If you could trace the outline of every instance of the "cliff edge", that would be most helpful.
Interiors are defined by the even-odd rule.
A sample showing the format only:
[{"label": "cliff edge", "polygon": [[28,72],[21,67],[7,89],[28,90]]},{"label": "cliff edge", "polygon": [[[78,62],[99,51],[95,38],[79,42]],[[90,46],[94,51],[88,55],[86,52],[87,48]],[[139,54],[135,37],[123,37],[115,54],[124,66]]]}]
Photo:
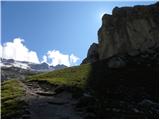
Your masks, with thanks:
[{"label": "cliff edge", "polygon": [[[106,14],[102,17],[102,25],[99,30],[98,33],[98,42],[97,47],[93,47],[93,44],[90,48],[89,51],[97,51],[97,53],[93,57],[94,53],[89,52],[91,53],[87,55],[87,58],[81,63],[91,63],[95,61],[96,60],[100,60],[108,58],[113,56],[119,54],[131,53],[135,51],[144,52],[149,50],[150,49],[154,48],[158,48],[159,44],[159,4],[158,2],[152,5],[141,6],[127,7],[123,7],[121,8],[115,7],[112,12],[112,15]],[[93,49],[95,50],[90,50]]]}]

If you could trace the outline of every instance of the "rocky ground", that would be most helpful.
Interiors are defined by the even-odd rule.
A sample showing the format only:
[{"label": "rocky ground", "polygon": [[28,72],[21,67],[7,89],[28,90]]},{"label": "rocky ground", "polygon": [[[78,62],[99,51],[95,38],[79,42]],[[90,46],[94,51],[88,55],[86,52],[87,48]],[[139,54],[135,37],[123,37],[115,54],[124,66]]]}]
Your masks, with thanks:
[{"label": "rocky ground", "polygon": [[46,83],[30,82],[21,82],[21,84],[25,89],[26,90],[25,101],[27,104],[26,110],[27,110],[26,114],[23,115],[22,118],[29,118],[36,119],[40,118],[44,119],[57,118],[65,119],[70,118],[83,118],[85,114],[83,114],[81,110],[81,112],[76,111],[75,108],[76,105],[78,101],[78,99],[72,97],[72,93],[67,90],[63,89],[62,87],[56,86],[51,85]]}]

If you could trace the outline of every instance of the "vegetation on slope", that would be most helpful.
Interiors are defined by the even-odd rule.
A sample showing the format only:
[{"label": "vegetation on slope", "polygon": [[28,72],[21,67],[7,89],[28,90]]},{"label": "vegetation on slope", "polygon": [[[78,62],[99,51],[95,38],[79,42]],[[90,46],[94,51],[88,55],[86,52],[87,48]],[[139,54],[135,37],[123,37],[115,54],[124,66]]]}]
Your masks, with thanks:
[{"label": "vegetation on slope", "polygon": [[84,65],[78,66],[67,68],[60,70],[53,71],[45,73],[43,73],[31,76],[27,78],[27,80],[32,81],[46,81],[51,84],[58,85],[72,86],[80,88],[85,88],[86,82],[90,73],[91,68],[90,64],[86,64]]},{"label": "vegetation on slope", "polygon": [[2,118],[9,118],[14,116],[14,118],[17,118],[24,110],[23,111],[23,107],[25,104],[23,98],[23,97],[25,94],[25,92],[23,88],[20,84],[19,81],[15,80],[7,80],[9,81],[5,81],[2,83],[1,90],[1,102],[2,102],[1,106],[1,110]]}]

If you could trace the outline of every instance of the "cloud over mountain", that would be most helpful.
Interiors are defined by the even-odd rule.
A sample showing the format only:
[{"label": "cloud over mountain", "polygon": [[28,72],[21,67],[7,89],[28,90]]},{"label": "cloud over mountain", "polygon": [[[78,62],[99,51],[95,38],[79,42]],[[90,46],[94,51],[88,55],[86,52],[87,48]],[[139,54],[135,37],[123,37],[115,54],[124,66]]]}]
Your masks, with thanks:
[{"label": "cloud over mountain", "polygon": [[[24,44],[24,40],[20,38],[16,38],[11,42],[7,42],[2,45],[0,45],[0,57],[8,59],[12,59],[20,61],[26,61],[36,63],[40,63],[38,56],[36,52],[28,49]],[[59,50],[50,50],[44,55],[43,56],[43,60],[40,62],[46,62],[47,64],[55,66],[59,64],[63,64],[67,66],[71,66],[76,65],[76,64],[79,59],[78,57],[73,54],[70,55],[61,53]]]},{"label": "cloud over mountain", "polygon": [[1,48],[1,57],[4,58],[9,59],[13,59],[21,61],[26,61],[35,63],[39,63],[39,60],[36,52],[34,51],[29,50],[23,43],[24,43],[24,40],[20,38],[16,38],[12,40],[14,41],[12,42],[7,42],[3,44],[0,48]]},{"label": "cloud over mountain", "polygon": [[[58,64],[63,64],[67,66],[71,66],[76,65],[76,62],[80,59],[78,57],[73,54],[70,55],[61,53],[59,50],[50,50],[52,51],[48,51],[46,55],[43,56],[43,58],[42,62],[45,62],[49,64],[54,66]],[[47,62],[50,60],[52,62]]]}]

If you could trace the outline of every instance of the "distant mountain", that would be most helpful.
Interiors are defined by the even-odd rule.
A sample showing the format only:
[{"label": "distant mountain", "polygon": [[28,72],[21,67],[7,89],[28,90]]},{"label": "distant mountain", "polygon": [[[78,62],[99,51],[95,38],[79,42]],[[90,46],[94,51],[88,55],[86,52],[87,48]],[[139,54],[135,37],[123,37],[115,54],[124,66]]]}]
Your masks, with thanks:
[{"label": "distant mountain", "polygon": [[50,71],[62,69],[68,67],[64,65],[49,66],[47,63],[44,62],[39,64],[37,64],[25,61],[17,61],[13,59],[6,59],[2,58],[0,59],[1,75],[1,80],[4,81],[2,80],[17,79],[21,79],[21,80],[25,78],[25,76],[31,75],[34,74],[41,72],[45,72]]},{"label": "distant mountain", "polygon": [[18,61],[17,61],[13,59],[7,59],[1,58],[0,62],[0,66],[3,67],[8,67],[6,68],[15,67],[25,69],[29,69],[31,68],[27,65],[31,63],[30,62]]},{"label": "distant mountain", "polygon": [[59,64],[55,66],[50,66],[50,67],[55,69],[56,70],[63,69],[67,67],[68,66],[66,66],[62,64],[60,66]]},{"label": "distant mountain", "polygon": [[40,64],[29,64],[29,65],[32,70],[39,71],[49,71],[63,69],[67,67],[68,66],[66,66],[62,64],[63,65],[50,66],[46,63],[44,62]]},{"label": "distant mountain", "polygon": [[[32,70],[50,70],[50,66],[46,63],[44,62],[40,64],[36,64],[32,63],[34,64],[29,64],[29,65]],[[54,70],[53,68],[52,70]]]},{"label": "distant mountain", "polygon": [[43,71],[41,72],[46,71],[50,71],[60,69],[66,68],[68,66],[62,65],[50,66],[46,63],[45,62],[38,64],[25,61],[17,61],[13,59],[7,59],[1,58],[0,65],[2,67],[6,67],[4,68],[8,67],[6,68],[14,67],[28,70],[35,71]]}]

